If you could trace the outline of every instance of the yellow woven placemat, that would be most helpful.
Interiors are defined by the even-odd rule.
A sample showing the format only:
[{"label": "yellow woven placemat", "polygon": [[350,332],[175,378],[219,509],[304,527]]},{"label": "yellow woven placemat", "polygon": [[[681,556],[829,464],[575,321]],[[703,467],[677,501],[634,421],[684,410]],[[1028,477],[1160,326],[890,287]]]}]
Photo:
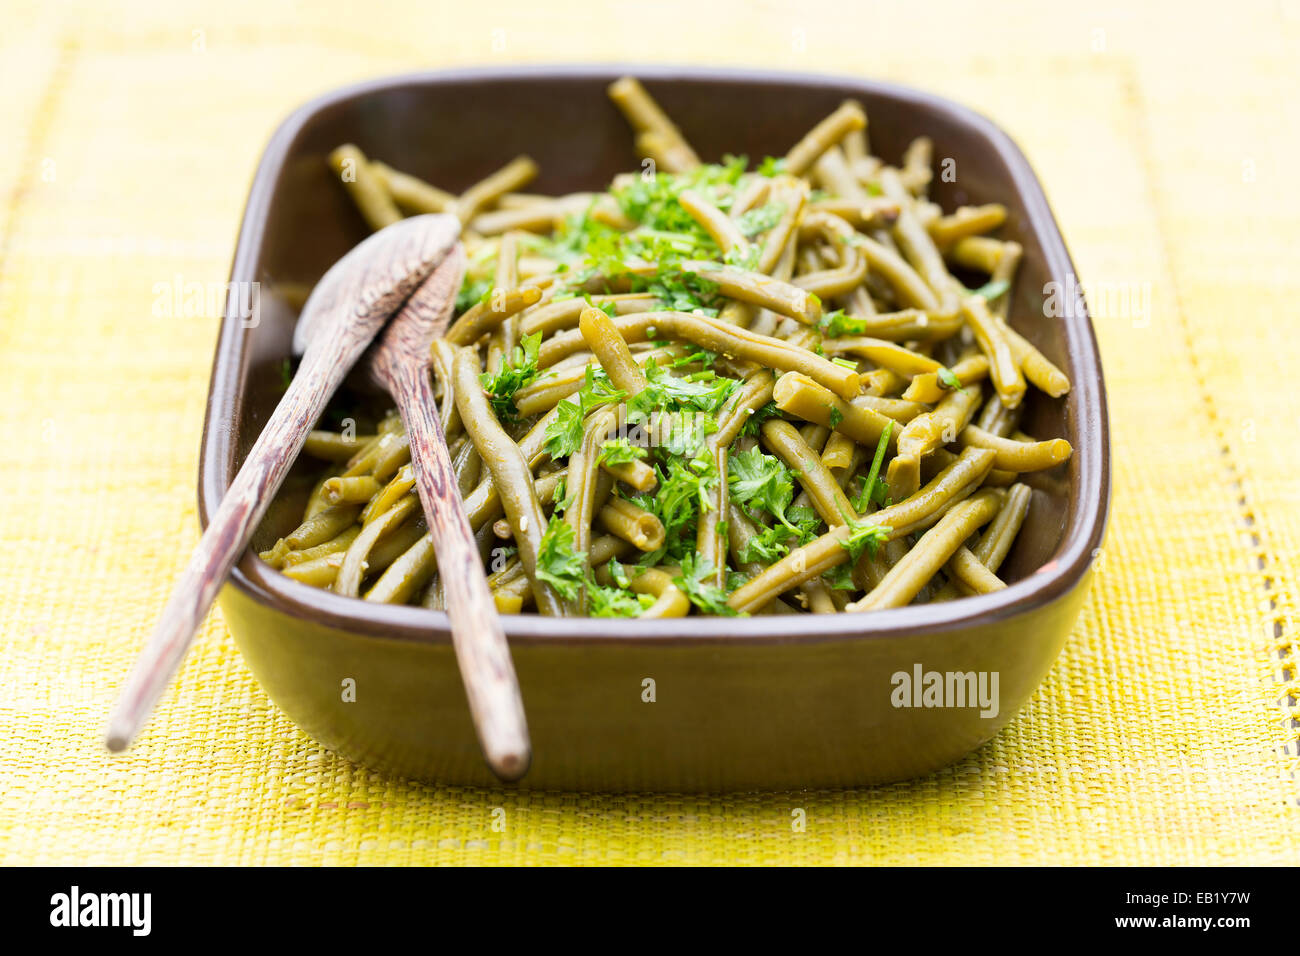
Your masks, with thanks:
[{"label": "yellow woven placemat", "polygon": [[[1057,5],[928,3],[923,19],[905,4],[850,3],[838,15],[806,4],[578,3],[459,5],[450,24],[437,4],[370,5],[196,2],[159,5],[8,3],[0,46],[0,229],[0,430],[5,494],[0,509],[0,718],[0,863],[1300,863],[1297,767],[1297,555],[1300,550],[1295,313],[1300,287],[1293,237],[1300,210],[1288,177],[1300,144],[1299,3],[1235,3],[1230,19],[1171,3],[1138,13],[1122,2],[1068,12]],[[195,462],[217,315],[154,315],[158,283],[224,282],[247,184],[265,139],[287,110],[346,80],[414,69],[495,61],[649,59],[848,71],[925,86],[975,106],[1007,126],[1041,173],[1095,307],[1111,402],[1115,469],[1112,524],[1094,591],[1062,656],[1032,703],[997,739],[959,764],[922,780],[877,789],[715,796],[519,793],[420,786],[370,773],[324,752],[270,706],[214,614],[145,738],[129,756],[108,758],[98,740],[112,695],[196,538]],[[804,833],[789,826],[794,807],[807,811]]]}]

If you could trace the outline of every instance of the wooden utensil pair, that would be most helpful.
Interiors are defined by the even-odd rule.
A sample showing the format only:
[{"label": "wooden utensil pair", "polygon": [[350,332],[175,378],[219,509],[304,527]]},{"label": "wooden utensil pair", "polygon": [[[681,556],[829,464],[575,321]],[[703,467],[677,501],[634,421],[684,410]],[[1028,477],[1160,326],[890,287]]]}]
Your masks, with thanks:
[{"label": "wooden utensil pair", "polygon": [[409,438],[413,468],[445,592],[452,639],[476,730],[488,765],[502,780],[516,780],[526,772],[532,755],[517,678],[452,469],[430,379],[430,344],[444,332],[465,270],[457,219],[444,215],[424,215],[397,222],[359,244],[328,271],[306,302],[294,334],[294,352],[303,356],[296,375],[226,493],[126,681],[110,718],[105,744],[116,752],[129,746],[180,665],[194,635],[331,396],[363,354],[368,376],[395,399]]}]

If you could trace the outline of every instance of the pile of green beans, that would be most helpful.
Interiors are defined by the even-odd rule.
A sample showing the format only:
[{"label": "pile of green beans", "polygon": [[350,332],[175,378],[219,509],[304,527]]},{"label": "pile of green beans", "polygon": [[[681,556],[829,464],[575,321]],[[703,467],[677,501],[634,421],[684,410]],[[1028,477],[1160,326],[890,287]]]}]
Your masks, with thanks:
[{"label": "pile of green beans", "polygon": [[[1007,586],[997,575],[1030,508],[1032,493],[1021,477],[1065,463],[1072,448],[1060,437],[1038,441],[1019,430],[1029,387],[1057,399],[1070,388],[1067,377],[1006,321],[1021,246],[996,235],[1008,213],[997,203],[945,211],[929,198],[933,144],[919,137],[893,166],[871,152],[863,106],[847,100],[780,157],[705,164],[637,80],[624,77],[608,91],[632,127],[643,170],[617,177],[608,190],[552,197],[524,192],[539,170],[523,155],[458,195],[384,164],[345,144],[328,157],[361,215],[374,230],[413,214],[445,212],[460,218],[469,265],[452,324],[431,355],[440,415],[465,506],[500,611],[647,617],[860,611],[987,593]],[[302,583],[369,600],[442,607],[443,594],[400,420],[389,410],[362,434],[323,428],[311,434],[304,452],[325,463],[297,527],[261,555],[265,561]],[[354,408],[335,408],[334,417],[366,421]]]}]

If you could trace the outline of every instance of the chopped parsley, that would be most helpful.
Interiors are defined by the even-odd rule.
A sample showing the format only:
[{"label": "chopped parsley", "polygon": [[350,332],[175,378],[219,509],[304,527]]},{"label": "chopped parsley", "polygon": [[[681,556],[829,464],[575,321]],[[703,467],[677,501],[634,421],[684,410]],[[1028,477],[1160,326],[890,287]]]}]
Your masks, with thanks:
[{"label": "chopped parsley", "polygon": [[546,526],[546,530],[542,535],[542,542],[537,551],[537,576],[555,589],[555,593],[567,601],[572,601],[586,582],[587,559],[585,552],[573,550],[573,527],[561,518],[552,518]]},{"label": "chopped parsley", "polygon": [[849,552],[850,561],[856,562],[864,550],[873,558],[879,547],[889,539],[890,528],[865,521],[851,521],[848,525],[850,532],[847,538],[839,542],[841,547]]},{"label": "chopped parsley", "polygon": [[626,437],[608,441],[603,444],[599,458],[599,463],[611,465],[631,464],[644,459],[647,454],[646,450],[638,446],[631,445]]},{"label": "chopped parsley", "polygon": [[936,374],[939,382],[946,387],[964,393],[965,390],[957,376],[948,367],[941,367]]},{"label": "chopped parsley", "polygon": [[1009,283],[1005,280],[1000,280],[991,281],[977,289],[972,290],[972,294],[983,298],[989,301],[996,299],[1008,291],[1010,287]]},{"label": "chopped parsley", "polygon": [[714,566],[708,562],[700,560],[691,552],[683,556],[680,567],[681,574],[674,578],[674,582],[686,595],[694,605],[707,613],[723,616],[736,616],[737,612],[727,604],[727,592],[709,580],[715,572]]},{"label": "chopped parsley", "polygon": [[728,457],[728,479],[731,496],[751,517],[766,523],[759,515],[764,511],[788,530],[798,534],[799,530],[786,513],[793,499],[794,486],[792,473],[780,459],[763,453],[758,447],[742,452],[731,452]]},{"label": "chopped parsley", "polygon": [[868,473],[863,483],[861,495],[854,505],[859,514],[865,512],[869,504],[873,502],[882,507],[889,501],[887,484],[879,477],[894,425],[893,419],[886,423],[879,440]]},{"label": "chopped parsley", "polygon": [[504,423],[516,423],[519,419],[514,397],[516,392],[534,381],[538,374],[538,355],[542,335],[540,331],[524,338],[521,344],[516,346],[510,359],[502,362],[501,368],[496,374],[482,373],[480,379],[485,393],[498,419]]}]

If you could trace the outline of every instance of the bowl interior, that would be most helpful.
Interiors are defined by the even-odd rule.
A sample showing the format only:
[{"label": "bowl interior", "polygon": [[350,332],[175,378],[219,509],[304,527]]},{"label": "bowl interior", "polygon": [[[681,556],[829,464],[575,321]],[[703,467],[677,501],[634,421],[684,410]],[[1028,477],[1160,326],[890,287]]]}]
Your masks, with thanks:
[{"label": "bowl interior", "polygon": [[[355,142],[367,154],[451,190],[461,190],[523,152],[538,160],[542,175],[528,190],[552,194],[603,188],[616,173],[639,168],[627,124],[605,95],[605,87],[621,70],[575,69],[434,75],[372,84],[320,100],[291,117],[270,147],[254,189],[232,279],[257,279],[261,284],[262,321],[255,329],[225,329],[218,356],[205,445],[205,513],[246,453],[282,392],[282,368],[303,290],[369,232],[326,164],[325,155],[341,142]],[[932,137],[936,164],[952,158],[956,177],[936,176],[930,194],[947,210],[969,203],[1002,202],[1010,213],[999,235],[1019,241],[1026,252],[1013,292],[1009,322],[1080,383],[1087,376],[1088,385],[1057,401],[1030,389],[1023,428],[1037,437],[1067,437],[1077,450],[1069,465],[1031,478],[1035,491],[1027,521],[1002,571],[1010,583],[1029,576],[1056,557],[1072,536],[1099,536],[1106,505],[1104,473],[1084,456],[1105,455],[1104,417],[1095,349],[1086,315],[1070,320],[1044,318],[1043,289],[1050,280],[1062,281],[1070,260],[1024,158],[992,125],[970,112],[932,96],[875,84],[824,78],[688,73],[634,69],[705,160],[718,160],[726,153],[747,155],[753,161],[783,152],[846,97],[859,98],[867,111],[872,151],[893,162],[916,135]],[[281,504],[271,509],[253,544],[262,547],[296,524],[293,489],[303,490],[299,472]],[[233,435],[233,444],[224,444],[219,432]],[[1085,471],[1104,477],[1082,482]],[[1081,402],[1097,403],[1080,415]]]}]

